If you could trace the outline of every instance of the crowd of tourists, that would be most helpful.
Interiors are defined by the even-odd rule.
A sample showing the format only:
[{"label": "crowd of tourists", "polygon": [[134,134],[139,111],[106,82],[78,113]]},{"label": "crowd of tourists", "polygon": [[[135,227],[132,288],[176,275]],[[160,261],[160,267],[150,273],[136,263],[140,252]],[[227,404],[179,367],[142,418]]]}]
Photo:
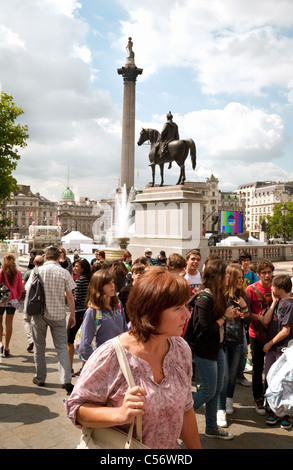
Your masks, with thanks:
[{"label": "crowd of tourists", "polygon": [[[76,254],[72,263],[63,248],[49,247],[43,252],[32,251],[27,271],[23,274],[17,269],[14,254],[5,254],[0,275],[1,290],[0,295],[0,351],[3,358],[9,360],[14,314],[24,296],[24,329],[27,339],[27,351],[34,354],[35,374],[32,380],[36,386],[45,387],[47,375],[46,354],[46,335],[49,327],[58,357],[60,382],[68,396],[65,401],[66,413],[75,426],[107,427],[118,426],[125,430],[138,417],[143,416],[142,443],[151,448],[178,448],[180,438],[188,449],[201,447],[195,414],[203,404],[205,408],[205,433],[207,437],[228,440],[234,436],[225,429],[234,412],[233,400],[236,383],[252,387],[252,397],[256,414],[263,415],[268,426],[279,424],[284,429],[292,429],[292,416],[277,416],[265,400],[268,371],[281,356],[293,337],[293,306],[291,277],[286,274],[274,275],[274,265],[269,259],[262,259],[254,266],[249,252],[242,252],[239,258],[226,263],[217,255],[212,255],[203,261],[199,250],[193,249],[184,257],[176,252],[168,256],[163,250],[153,259],[152,249],[146,249],[140,258],[133,260],[130,251],[125,251],[122,259],[108,260],[103,250],[97,250],[90,262]],[[125,351],[136,385],[129,388],[122,373],[111,340],[118,337]],[[39,314],[29,315],[29,294],[38,275],[44,288],[45,307]],[[244,374],[249,369],[252,374],[252,384],[247,380]],[[80,361],[78,369],[74,370],[76,354]],[[78,378],[74,386],[72,377]]]}]

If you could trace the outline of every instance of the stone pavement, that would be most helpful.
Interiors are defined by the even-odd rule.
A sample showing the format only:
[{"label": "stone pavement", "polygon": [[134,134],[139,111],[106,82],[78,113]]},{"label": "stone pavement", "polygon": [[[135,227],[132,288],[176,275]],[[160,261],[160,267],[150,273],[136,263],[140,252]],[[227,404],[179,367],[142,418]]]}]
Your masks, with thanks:
[{"label": "stone pavement", "polygon": [[[40,388],[33,384],[34,368],[33,354],[26,351],[27,344],[23,326],[21,311],[17,311],[15,315],[13,333],[11,343],[11,358],[0,358],[0,449],[74,449],[79,441],[80,431],[71,424],[64,411],[63,401],[66,396],[65,390],[61,389],[58,372],[58,362],[49,330],[48,330],[46,355],[48,368],[48,375],[45,387]],[[233,415],[228,418],[228,430],[234,434],[234,439],[230,441],[216,440],[207,438],[204,434],[205,421],[203,408],[198,411],[197,416],[198,425],[203,449],[293,449],[293,430],[289,431],[283,430],[277,425],[269,428],[265,423],[265,417],[259,416],[254,411],[251,387],[244,387],[238,384],[235,392],[234,403],[235,411]],[[276,273],[283,272],[291,273],[291,267],[293,263],[276,263]],[[74,366],[75,370],[79,370],[80,362],[76,357]],[[246,378],[251,382],[251,374],[247,373]],[[78,380],[73,377],[73,384]]]}]

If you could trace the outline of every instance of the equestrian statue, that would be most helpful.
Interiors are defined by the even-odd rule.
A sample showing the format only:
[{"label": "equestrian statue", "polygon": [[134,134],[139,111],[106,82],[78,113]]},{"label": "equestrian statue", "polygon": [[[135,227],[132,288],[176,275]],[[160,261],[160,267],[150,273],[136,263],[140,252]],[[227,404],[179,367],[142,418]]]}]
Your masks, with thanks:
[{"label": "equestrian statue", "polygon": [[155,129],[142,129],[139,139],[137,143],[140,147],[144,142],[149,141],[151,145],[149,156],[150,165],[152,170],[152,182],[150,186],[155,186],[155,166],[160,165],[161,182],[160,186],[163,186],[164,182],[164,164],[169,162],[169,170],[172,166],[172,162],[175,161],[180,168],[180,174],[176,185],[183,185],[186,179],[185,172],[185,161],[190,150],[192,166],[193,170],[195,170],[196,164],[196,147],[194,141],[191,139],[180,140],[177,124],[173,122],[173,117],[170,111],[167,115],[167,121],[164,126],[161,134]]}]

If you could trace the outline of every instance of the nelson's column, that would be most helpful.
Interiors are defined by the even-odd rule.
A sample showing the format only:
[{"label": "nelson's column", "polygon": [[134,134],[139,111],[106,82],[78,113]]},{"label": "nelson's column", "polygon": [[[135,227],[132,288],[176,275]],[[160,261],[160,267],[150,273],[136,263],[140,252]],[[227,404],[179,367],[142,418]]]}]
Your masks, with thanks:
[{"label": "nelson's column", "polygon": [[129,55],[126,60],[125,66],[117,70],[118,74],[123,76],[124,82],[123,112],[122,133],[121,164],[121,188],[125,184],[128,191],[134,186],[134,171],[135,149],[135,89],[137,76],[143,74],[143,69],[137,68],[135,64],[132,39],[129,37],[127,48],[129,52]]}]

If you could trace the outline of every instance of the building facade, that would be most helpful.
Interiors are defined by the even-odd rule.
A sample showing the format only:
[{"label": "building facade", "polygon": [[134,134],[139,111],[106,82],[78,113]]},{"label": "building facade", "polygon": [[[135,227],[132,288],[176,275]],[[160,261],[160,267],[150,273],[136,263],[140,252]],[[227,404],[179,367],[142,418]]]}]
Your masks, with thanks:
[{"label": "building facade", "polygon": [[[33,224],[39,226],[50,226],[61,224],[62,236],[72,231],[78,231],[100,243],[107,243],[107,236],[112,224],[112,216],[114,200],[107,200],[95,201],[85,197],[81,197],[76,201],[71,189],[68,186],[62,194],[59,202],[53,202],[40,195],[40,193],[33,194],[29,185],[18,185],[19,189],[13,195],[7,206],[7,215],[13,220],[10,229],[9,238],[27,238],[29,233],[29,227]],[[185,185],[200,192],[204,199],[202,221],[202,227],[206,233],[213,233],[220,232],[220,217],[221,211],[240,211],[244,217],[243,231],[259,239],[262,229],[262,222],[267,220],[267,215],[273,215],[274,205],[283,204],[293,200],[293,182],[274,182],[268,181],[262,182],[258,181],[241,185],[235,192],[222,192],[219,188],[219,179],[212,175],[203,182],[189,182]]]},{"label": "building facade", "polygon": [[57,206],[57,216],[58,220],[61,225],[63,233],[66,234],[72,231],[78,231],[88,237],[93,238],[93,225],[98,216],[92,213],[97,202],[86,197],[81,197],[76,201],[73,193],[68,186],[63,193],[59,203]]},{"label": "building facade", "polygon": [[189,187],[193,187],[202,194],[204,200],[202,222],[204,232],[209,233],[213,233],[220,232],[220,219],[221,211],[225,210],[230,211],[237,211],[243,213],[244,209],[243,201],[241,201],[236,193],[230,192],[222,192],[219,188],[219,181],[213,174],[203,182],[186,183]]},{"label": "building facade", "polygon": [[79,231],[89,237],[93,237],[93,225],[99,215],[93,214],[93,209],[97,202],[85,197],[81,197],[78,201],[75,201],[74,195],[69,187],[64,191],[59,202],[53,202],[40,195],[40,193],[32,193],[30,186],[19,184],[17,192],[13,193],[11,200],[7,206],[7,215],[11,218],[12,222],[10,229],[9,238],[27,238],[29,234],[29,228],[32,224],[38,226],[50,226],[61,225],[62,235],[74,230]]},{"label": "building facade", "polygon": [[293,200],[293,182],[275,182],[267,181],[265,182],[256,182],[244,184],[239,186],[236,192],[239,196],[239,200],[243,202],[245,209],[245,221],[246,231],[252,236],[259,238],[260,233],[262,230],[262,222],[267,221],[267,215],[272,216],[273,214],[274,206],[286,203]]}]

